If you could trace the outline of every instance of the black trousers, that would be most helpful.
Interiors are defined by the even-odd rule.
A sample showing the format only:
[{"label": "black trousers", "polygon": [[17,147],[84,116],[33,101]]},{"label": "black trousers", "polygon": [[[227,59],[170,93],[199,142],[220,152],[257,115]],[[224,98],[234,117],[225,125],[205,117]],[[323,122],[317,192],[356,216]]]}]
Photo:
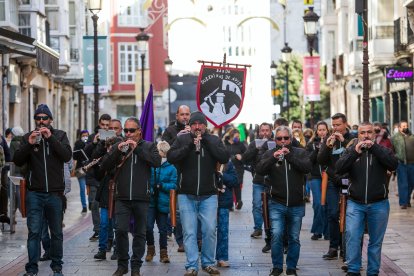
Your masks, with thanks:
[{"label": "black trousers", "polygon": [[128,269],[129,251],[129,241],[128,237],[130,218],[134,218],[134,228],[132,249],[131,268],[132,271],[139,271],[143,263],[142,258],[145,252],[147,211],[149,206],[149,202],[133,200],[116,200],[115,207],[115,217],[117,222],[116,231],[116,239],[118,255],[118,267],[120,267]]}]

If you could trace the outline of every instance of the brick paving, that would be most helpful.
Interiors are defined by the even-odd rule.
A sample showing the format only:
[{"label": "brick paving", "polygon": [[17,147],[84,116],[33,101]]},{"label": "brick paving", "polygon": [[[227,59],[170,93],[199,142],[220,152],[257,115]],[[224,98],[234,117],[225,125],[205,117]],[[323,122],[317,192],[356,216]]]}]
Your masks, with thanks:
[{"label": "brick paving", "polygon": [[[76,179],[73,179],[72,190],[68,198],[68,210],[65,215],[64,242],[64,266],[63,271],[65,275],[111,275],[116,269],[116,261],[109,260],[110,252],[107,256],[108,260],[104,261],[93,260],[93,255],[97,252],[98,242],[89,242],[89,237],[92,233],[91,214],[80,215],[79,191]],[[220,268],[221,275],[268,275],[272,266],[271,262],[270,253],[262,253],[261,249],[264,245],[264,239],[250,239],[253,222],[251,211],[251,175],[246,172],[243,193],[244,206],[242,210],[230,213],[230,244],[229,255],[231,268]],[[414,253],[414,209],[400,210],[398,206],[398,199],[395,195],[395,189],[393,185],[390,193],[391,203],[391,212],[389,224],[383,246],[382,266],[380,275],[414,275],[414,265],[413,261]],[[310,231],[313,213],[311,205],[307,203],[305,216],[301,233],[301,253],[298,268],[298,275],[344,275],[340,268],[342,264],[341,260],[325,261],[321,257],[328,249],[328,240],[312,241]],[[15,234],[0,231],[0,275],[12,276],[24,274],[24,266],[27,261],[26,239],[28,235],[24,220],[18,214]],[[168,246],[171,264],[160,264],[158,245],[156,250],[157,254],[152,263],[144,263],[141,271],[143,275],[184,275],[185,253],[177,253],[177,245],[172,239],[168,241]],[[40,262],[39,267],[39,276],[52,275],[48,262]],[[200,271],[199,275],[209,275],[204,272]],[[364,254],[366,254],[366,246],[364,246]],[[365,259],[363,264],[366,269]],[[364,269],[361,275],[365,275]]]}]

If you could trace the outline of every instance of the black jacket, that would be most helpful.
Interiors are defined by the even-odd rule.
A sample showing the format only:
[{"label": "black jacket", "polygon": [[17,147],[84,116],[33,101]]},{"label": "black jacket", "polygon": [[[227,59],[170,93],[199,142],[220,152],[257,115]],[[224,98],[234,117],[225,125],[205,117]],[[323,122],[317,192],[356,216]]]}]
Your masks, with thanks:
[{"label": "black jacket", "polygon": [[335,141],[333,148],[328,147],[326,144],[326,140],[327,138],[322,141],[317,157],[317,161],[321,166],[326,166],[326,171],[328,175],[329,179],[333,184],[337,186],[341,186],[341,180],[343,176],[335,173],[335,164],[339,159],[341,155],[345,152],[345,149],[348,144],[354,137],[347,131],[344,137],[343,143],[338,140]]},{"label": "black jacket", "polygon": [[[77,161],[75,169],[79,169],[80,168],[84,165],[85,161],[85,160],[83,156],[80,152],[77,152],[73,154],[73,159]],[[74,145],[74,151],[80,150],[85,148],[86,144],[86,143],[79,139],[79,140],[76,141]]]},{"label": "black jacket", "polygon": [[184,129],[185,127],[186,126],[182,124],[177,121],[174,121],[170,123],[170,124],[164,132],[162,136],[162,140],[167,142],[171,145],[173,144],[176,139],[177,135],[177,133]]},{"label": "black jacket", "polygon": [[363,204],[368,204],[384,200],[388,198],[387,170],[394,171],[398,165],[398,161],[391,150],[375,143],[370,149],[359,154],[355,150],[355,146],[349,147],[339,160],[336,163],[336,170],[338,174],[349,173],[350,183],[348,196],[351,200]]},{"label": "black jacket", "polygon": [[304,205],[305,185],[305,174],[309,173],[312,166],[307,153],[304,149],[295,147],[289,147],[290,153],[286,155],[281,165],[277,164],[278,159],[276,159],[273,155],[277,148],[266,151],[257,165],[256,168],[257,173],[269,176],[265,184],[270,184],[270,195],[272,200],[289,207]]},{"label": "black jacket", "polygon": [[201,195],[210,195],[217,194],[217,186],[215,173],[217,162],[224,164],[228,162],[229,156],[223,144],[218,137],[206,133],[202,135],[202,139],[200,143],[201,149],[199,154],[195,153],[194,137],[192,133],[188,133],[177,137],[167,154],[167,161],[175,165],[178,171],[179,176],[178,193],[182,194]]},{"label": "black jacket", "polygon": [[317,157],[321,143],[313,140],[311,142],[310,140],[306,147],[306,151],[308,152],[310,160],[312,164],[312,168],[310,174],[308,175],[308,179],[321,179],[322,177],[322,171],[326,170],[325,169],[325,166],[321,166],[317,161]]},{"label": "black jacket", "polygon": [[231,160],[235,168],[237,175],[239,185],[243,183],[244,167],[244,166],[241,160],[239,160],[235,157],[236,153],[241,155],[246,151],[246,147],[243,142],[240,142],[231,144],[226,140],[224,143],[227,150],[230,155]]},{"label": "black jacket", "polygon": [[251,165],[252,175],[253,173],[253,178],[252,183],[257,184],[264,185],[264,176],[257,173],[256,170],[256,166],[258,162],[260,157],[258,148],[256,148],[256,143],[254,140],[248,145],[247,149],[242,156],[242,163]]},{"label": "black jacket", "polygon": [[[156,147],[155,143],[140,140],[132,155],[130,155],[121,168],[116,181],[115,198],[121,200],[133,200],[150,201],[150,193],[149,184],[151,172],[151,167],[159,167],[161,164],[161,158]],[[123,156],[122,152],[118,148],[118,143],[114,145],[113,144],[111,152],[102,158],[101,170],[108,171],[114,168],[119,164],[120,164]]]},{"label": "black jacket", "polygon": [[27,164],[27,171],[25,176],[28,190],[40,192],[63,192],[65,188],[64,181],[64,163],[70,161],[72,156],[72,152],[66,133],[63,131],[51,128],[52,135],[47,139],[42,139],[37,151],[34,145],[29,144],[28,139],[31,133],[31,132],[24,135],[20,148],[14,153],[13,161],[18,167]]}]

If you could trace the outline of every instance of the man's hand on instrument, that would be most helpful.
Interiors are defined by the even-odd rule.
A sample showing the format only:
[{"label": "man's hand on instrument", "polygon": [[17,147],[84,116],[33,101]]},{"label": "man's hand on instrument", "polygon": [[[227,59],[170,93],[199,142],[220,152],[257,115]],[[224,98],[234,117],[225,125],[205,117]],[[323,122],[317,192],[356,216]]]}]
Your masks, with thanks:
[{"label": "man's hand on instrument", "polygon": [[45,127],[41,127],[39,130],[40,133],[42,134],[44,138],[48,139],[52,134],[49,128]]}]

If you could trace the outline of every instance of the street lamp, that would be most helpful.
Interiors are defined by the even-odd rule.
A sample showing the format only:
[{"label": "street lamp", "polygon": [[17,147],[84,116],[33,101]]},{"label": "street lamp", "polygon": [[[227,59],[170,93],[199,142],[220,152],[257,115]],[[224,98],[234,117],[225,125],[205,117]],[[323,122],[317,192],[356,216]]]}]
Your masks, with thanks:
[{"label": "street lamp", "polygon": [[97,22],[99,17],[96,15],[101,11],[102,7],[102,0],[89,0],[88,4],[88,8],[92,14],[93,25],[94,33],[93,39],[94,39],[94,91],[94,126],[98,125],[99,115],[99,86],[98,63],[98,47],[97,26]]},{"label": "street lamp", "polygon": [[[308,43],[308,47],[309,53],[312,58],[313,55],[313,50],[314,40],[317,36],[317,23],[319,19],[319,16],[313,11],[313,7],[310,7],[308,12],[303,16],[305,33],[307,37]],[[314,125],[314,101],[310,101],[310,123],[312,129]]]},{"label": "street lamp", "polygon": [[140,28],[140,32],[136,37],[136,39],[138,43],[138,51],[142,54],[140,55],[141,61],[141,109],[143,112],[144,104],[144,98],[145,93],[144,88],[145,90],[144,83],[145,57],[147,49],[147,45],[150,38],[150,36],[145,32],[145,28]]},{"label": "street lamp", "polygon": [[171,102],[170,85],[170,81],[172,69],[173,62],[168,56],[164,61],[165,70],[167,74],[168,78],[168,120],[170,123],[171,119]]},{"label": "street lamp", "polygon": [[281,51],[282,53],[282,59],[285,64],[285,73],[286,71],[285,80],[285,86],[287,114],[287,119],[288,121],[290,117],[289,114],[290,105],[289,96],[289,90],[288,86],[289,78],[289,73],[288,68],[289,70],[289,66],[288,62],[290,61],[291,57],[292,48],[288,46],[288,44],[286,41],[284,46]]},{"label": "street lamp", "polygon": [[273,104],[275,105],[277,104],[276,99],[276,83],[275,83],[277,72],[277,66],[273,60],[270,67],[271,77],[271,87],[273,99]]}]

